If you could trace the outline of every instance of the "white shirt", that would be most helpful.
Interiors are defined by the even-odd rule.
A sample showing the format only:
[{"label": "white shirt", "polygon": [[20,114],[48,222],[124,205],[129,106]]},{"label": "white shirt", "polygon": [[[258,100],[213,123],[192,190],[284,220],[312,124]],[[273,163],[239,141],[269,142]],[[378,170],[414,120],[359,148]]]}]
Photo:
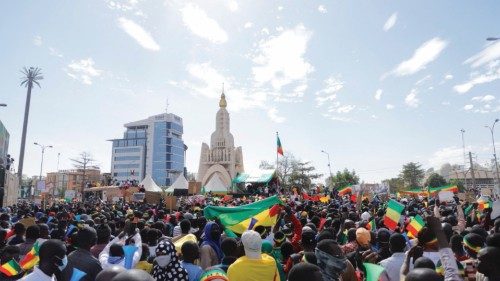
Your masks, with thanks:
[{"label": "white shirt", "polygon": [[55,275],[51,277],[47,275],[36,266],[34,268],[34,271],[23,278],[20,280],[25,281],[56,281]]},{"label": "white shirt", "polygon": [[379,262],[379,266],[380,264],[385,270],[387,274],[389,281],[399,281],[400,279],[400,271],[405,259],[405,253],[401,252],[397,253],[393,253],[390,257]]}]

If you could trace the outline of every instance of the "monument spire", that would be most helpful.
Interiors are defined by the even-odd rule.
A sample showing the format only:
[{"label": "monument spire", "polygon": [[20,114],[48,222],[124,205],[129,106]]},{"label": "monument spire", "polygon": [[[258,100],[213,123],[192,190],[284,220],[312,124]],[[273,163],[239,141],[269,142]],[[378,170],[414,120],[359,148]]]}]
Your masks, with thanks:
[{"label": "monument spire", "polygon": [[219,104],[219,105],[221,108],[225,108],[227,107],[227,103],[225,98],[224,89],[224,82],[222,85],[222,91],[221,98]]}]

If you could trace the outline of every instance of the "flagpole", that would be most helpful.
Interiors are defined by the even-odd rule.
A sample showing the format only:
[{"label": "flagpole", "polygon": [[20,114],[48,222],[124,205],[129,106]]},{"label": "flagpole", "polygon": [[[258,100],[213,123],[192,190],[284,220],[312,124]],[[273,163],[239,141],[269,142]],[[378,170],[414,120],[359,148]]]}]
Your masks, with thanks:
[{"label": "flagpole", "polygon": [[[278,152],[278,148],[276,148],[276,171],[275,171],[276,173],[277,179],[278,177],[277,186],[279,190],[279,183],[280,185],[278,174],[278,156],[279,156]],[[278,132],[276,132],[276,137],[277,137],[276,141],[277,141],[279,137]]]}]

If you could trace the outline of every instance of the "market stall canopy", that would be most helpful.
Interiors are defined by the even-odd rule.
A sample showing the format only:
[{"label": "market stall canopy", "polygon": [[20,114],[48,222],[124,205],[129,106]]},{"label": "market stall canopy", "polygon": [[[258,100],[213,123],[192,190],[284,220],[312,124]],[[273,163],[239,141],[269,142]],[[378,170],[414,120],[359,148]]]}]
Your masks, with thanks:
[{"label": "market stall canopy", "polygon": [[144,186],[144,188],[146,191],[153,192],[161,192],[163,191],[154,181],[151,176],[147,174],[140,184],[138,185],[140,186]]},{"label": "market stall canopy", "polygon": [[183,174],[181,174],[172,185],[169,189],[171,188],[176,189],[188,189],[188,185],[189,185],[187,180],[186,179]]},{"label": "market stall canopy", "polygon": [[213,175],[206,185],[202,188],[202,192],[209,193],[207,192],[218,193],[227,193],[228,191],[228,187],[226,186],[225,185],[218,174]]},{"label": "market stall canopy", "polygon": [[239,184],[240,183],[262,183],[266,184],[268,183],[274,178],[275,174],[275,170],[261,170],[253,174],[248,174],[244,173],[239,175],[235,178],[233,179],[233,183]]}]

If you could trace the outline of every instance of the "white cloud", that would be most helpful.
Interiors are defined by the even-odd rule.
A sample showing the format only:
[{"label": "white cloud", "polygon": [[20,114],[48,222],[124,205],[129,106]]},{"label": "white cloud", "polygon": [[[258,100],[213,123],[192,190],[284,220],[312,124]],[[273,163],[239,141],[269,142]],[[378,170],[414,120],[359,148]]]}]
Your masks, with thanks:
[{"label": "white cloud", "polygon": [[444,77],[445,80],[449,80],[453,79],[453,75],[451,74],[446,74]]},{"label": "white cloud", "polygon": [[279,26],[277,28],[276,26],[276,31],[281,32],[285,29],[283,28],[285,27]]},{"label": "white cloud", "polygon": [[278,116],[278,110],[274,107],[273,107],[269,109],[267,113],[269,118],[274,122],[277,123],[283,123],[286,119],[284,117],[280,116]]},{"label": "white cloud", "polygon": [[92,79],[101,75],[102,71],[94,67],[95,63],[93,59],[89,57],[89,58],[76,61],[73,60],[67,67],[67,69],[63,69],[66,71],[67,75],[78,81],[82,82],[83,84],[90,85],[92,84]]},{"label": "white cloud", "polygon": [[42,37],[38,35],[37,35],[35,36],[34,36],[33,40],[33,44],[37,46],[41,46],[43,43]]},{"label": "white cloud", "polygon": [[410,107],[416,108],[420,105],[420,101],[417,96],[418,92],[416,89],[412,89],[410,93],[405,97],[405,104]]},{"label": "white cloud", "polygon": [[383,91],[382,89],[377,89],[377,90],[374,97],[376,100],[381,100],[382,95]]},{"label": "white cloud", "polygon": [[445,147],[433,153],[433,155],[429,158],[428,163],[429,161],[429,166],[439,169],[443,164],[447,163],[454,164],[458,164],[462,165],[464,161],[463,148],[455,146]]},{"label": "white cloud", "polygon": [[470,64],[474,68],[484,65],[490,62],[495,60],[500,59],[500,41],[498,41],[488,46],[480,52],[477,54],[467,59],[464,63],[466,64]]},{"label": "white cloud", "polygon": [[371,115],[371,118],[373,119],[377,119],[380,118],[376,115]]},{"label": "white cloud", "polygon": [[278,6],[278,11],[282,11],[284,7],[282,6]]},{"label": "white cloud", "polygon": [[423,43],[420,47],[416,49],[412,57],[409,59],[402,62],[393,70],[389,73],[384,75],[383,78],[389,74],[393,74],[397,76],[405,76],[410,75],[416,73],[421,70],[426,68],[427,64],[428,64],[435,60],[446,47],[448,43],[445,41],[437,37]]},{"label": "white cloud", "polygon": [[192,3],[189,3],[180,10],[182,14],[182,18],[184,23],[192,33],[213,43],[219,44],[224,43],[228,40],[228,36],[226,32],[221,28],[217,21],[209,17],[204,10],[197,5]]},{"label": "white cloud", "polygon": [[233,0],[229,0],[227,3],[228,9],[232,12],[234,12],[238,10],[239,6],[237,1]]},{"label": "white cloud", "polygon": [[325,6],[323,5],[319,5],[318,8],[317,8],[320,13],[325,14],[327,13],[327,10]]},{"label": "white cloud", "polygon": [[444,101],[440,103],[442,104],[441,105],[445,106],[449,106],[451,103],[448,101]]},{"label": "white cloud", "polygon": [[63,57],[63,54],[59,52],[59,51],[52,47],[49,47],[49,54],[53,56],[55,56],[61,58]]},{"label": "white cloud", "polygon": [[332,112],[343,113],[348,113],[355,109],[357,107],[354,105],[342,105],[344,106],[340,106],[333,110],[332,111]]},{"label": "white cloud", "polygon": [[253,23],[251,22],[247,22],[244,24],[244,28],[247,29],[253,27]]},{"label": "white cloud", "polygon": [[395,106],[391,104],[386,104],[386,108],[387,110],[391,110],[395,108]]},{"label": "white cloud", "polygon": [[156,51],[160,50],[160,46],[156,42],[149,32],[145,30],[139,25],[133,21],[125,18],[121,16],[118,20],[119,22],[119,26],[140,45],[144,48],[152,51]]},{"label": "white cloud", "polygon": [[386,31],[390,30],[395,24],[397,20],[397,12],[395,12],[387,19],[383,27],[383,30]]},{"label": "white cloud", "polygon": [[317,106],[321,106],[326,102],[335,100],[337,96],[337,92],[339,92],[344,86],[344,82],[340,80],[340,79],[333,76],[330,77],[324,81],[325,87],[316,93],[316,98],[315,98]]},{"label": "white cloud", "polygon": [[470,104],[468,104],[464,106],[464,110],[468,111],[469,110],[473,109],[474,107],[474,105]]},{"label": "white cloud", "polygon": [[307,30],[301,23],[294,28],[285,30],[277,36],[273,36],[266,40],[261,41],[258,46],[257,54],[253,58],[253,62],[257,65],[251,68],[255,82],[259,85],[270,83],[275,90],[279,90],[284,86],[294,82],[303,82],[314,69],[312,65],[304,59],[308,43],[312,35],[312,31]]},{"label": "white cloud", "polygon": [[416,86],[423,84],[429,80],[431,79],[431,75],[426,75],[426,76],[416,82],[415,85]]},{"label": "white cloud", "polygon": [[477,96],[472,98],[471,100],[473,101],[477,101],[485,103],[488,103],[496,99],[495,98],[495,97],[491,95],[487,95],[483,96]]},{"label": "white cloud", "polygon": [[482,84],[487,83],[500,79],[500,60],[490,62],[486,67],[488,69],[483,73],[473,72],[470,76],[470,80],[460,84],[454,86],[453,89],[460,94],[464,94],[471,90],[474,86]]}]

